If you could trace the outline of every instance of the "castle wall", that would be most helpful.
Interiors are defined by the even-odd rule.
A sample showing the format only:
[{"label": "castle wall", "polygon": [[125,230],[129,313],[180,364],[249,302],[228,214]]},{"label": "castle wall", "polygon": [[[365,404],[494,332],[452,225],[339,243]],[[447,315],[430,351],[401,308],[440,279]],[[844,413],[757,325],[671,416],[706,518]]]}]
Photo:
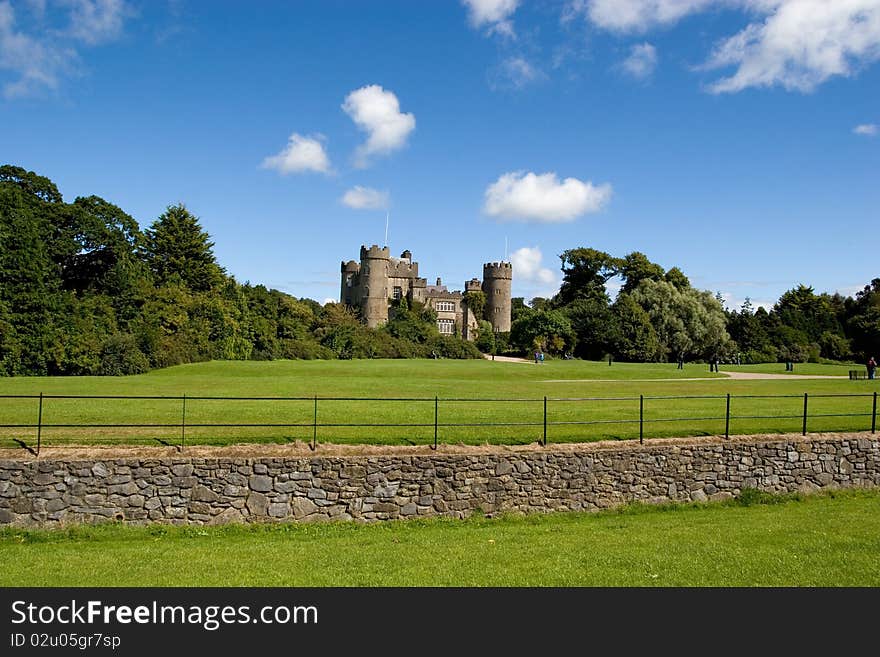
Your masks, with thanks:
[{"label": "castle wall", "polygon": [[867,432],[861,434],[766,438],[659,440],[615,444],[551,445],[540,450],[495,449],[489,452],[327,457],[260,457],[256,445],[252,457],[166,457],[54,459],[19,458],[0,460],[0,525],[57,527],[72,523],[124,522],[129,523],[218,524],[240,522],[339,520],[373,521],[434,516],[465,517],[475,513],[596,510],[630,502],[699,502],[732,498],[748,487],[774,493],[855,487],[880,487],[880,439]]}]

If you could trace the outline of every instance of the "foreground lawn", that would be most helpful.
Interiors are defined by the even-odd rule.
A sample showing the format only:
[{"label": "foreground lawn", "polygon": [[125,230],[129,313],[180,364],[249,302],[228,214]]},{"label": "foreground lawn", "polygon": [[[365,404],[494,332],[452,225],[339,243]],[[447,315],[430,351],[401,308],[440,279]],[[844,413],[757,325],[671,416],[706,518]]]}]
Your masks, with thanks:
[{"label": "foreground lawn", "polygon": [[[730,432],[739,434],[801,431],[804,392],[810,394],[808,431],[862,431],[871,428],[872,394],[880,389],[880,382],[837,378],[813,379],[792,375],[779,380],[734,380],[708,371],[708,365],[688,364],[680,371],[675,364],[637,364],[555,360],[544,364],[445,360],[365,360],[335,361],[212,362],[180,366],[131,377],[25,377],[0,379],[0,395],[117,395],[168,396],[172,399],[44,399],[42,415],[44,444],[111,442],[155,444],[159,441],[216,444],[257,441],[285,442],[314,439],[315,396],[319,397],[317,442],[423,444],[434,441],[435,397],[439,397],[437,417],[439,442],[528,444],[543,437],[543,396],[547,396],[548,440],[556,442],[639,437],[639,395],[644,395],[645,436],[718,435],[725,431],[726,394],[732,394]],[[38,400],[1,398],[0,425],[37,423]],[[0,427],[0,446],[14,446],[13,439],[33,442],[35,428]],[[848,366],[803,365],[804,373],[841,376]],[[784,373],[784,364],[723,369]],[[298,398],[282,401],[275,399],[206,399],[198,397]],[[81,426],[102,424],[129,425],[117,428]],[[233,427],[229,424],[274,425]],[[694,395],[697,399],[670,399]],[[787,395],[771,399],[761,395]]]},{"label": "foreground lawn", "polygon": [[101,526],[55,531],[0,530],[0,586],[686,586],[755,586],[880,587],[880,490],[855,490],[803,497],[773,498],[746,506],[742,501],[705,505],[683,505],[655,508],[639,506],[595,514],[576,513],[490,519],[403,521],[366,525],[356,523],[207,528]]}]

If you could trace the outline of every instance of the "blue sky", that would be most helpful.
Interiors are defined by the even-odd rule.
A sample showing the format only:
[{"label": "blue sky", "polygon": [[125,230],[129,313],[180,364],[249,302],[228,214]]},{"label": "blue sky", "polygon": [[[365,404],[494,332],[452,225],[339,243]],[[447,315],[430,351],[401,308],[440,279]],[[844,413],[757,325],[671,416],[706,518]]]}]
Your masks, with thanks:
[{"label": "blue sky", "polygon": [[388,243],[394,255],[409,248],[430,281],[439,276],[454,290],[482,272],[482,263],[507,257],[514,262],[514,296],[550,296],[559,285],[559,253],[583,245],[621,256],[638,249],[666,268],[678,265],[700,289],[720,291],[733,307],[746,298],[768,305],[797,283],[851,295],[880,273],[880,0],[498,0],[231,2],[104,0],[0,0],[0,159],[51,177],[67,200],[95,193],[127,210],[145,228],[171,204],[184,202],[213,237],[217,258],[234,277],[323,301],[338,296],[340,260],[356,259],[361,244],[384,243],[386,213],[390,215]]}]

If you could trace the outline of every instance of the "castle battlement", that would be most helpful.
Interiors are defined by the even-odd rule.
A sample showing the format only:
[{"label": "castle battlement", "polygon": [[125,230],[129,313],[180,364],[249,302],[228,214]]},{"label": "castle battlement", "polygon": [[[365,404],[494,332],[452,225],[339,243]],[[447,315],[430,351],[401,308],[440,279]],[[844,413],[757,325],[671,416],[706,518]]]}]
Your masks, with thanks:
[{"label": "castle battlement", "polygon": [[387,247],[380,247],[374,244],[367,249],[365,246],[361,246],[360,255],[361,260],[366,258],[373,259],[390,259],[390,249]]},{"label": "castle battlement", "polygon": [[512,279],[512,265],[510,262],[500,262],[484,263],[483,268],[484,278],[491,278]]}]

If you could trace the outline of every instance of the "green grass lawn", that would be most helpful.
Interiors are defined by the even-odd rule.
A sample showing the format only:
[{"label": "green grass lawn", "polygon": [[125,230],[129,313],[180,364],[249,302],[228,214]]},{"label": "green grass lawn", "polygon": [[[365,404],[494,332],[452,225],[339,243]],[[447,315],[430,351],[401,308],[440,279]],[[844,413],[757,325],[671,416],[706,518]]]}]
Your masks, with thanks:
[{"label": "green grass lawn", "polygon": [[[46,425],[121,424],[165,424],[161,427],[91,428],[43,427],[42,444],[114,442],[155,444],[159,441],[180,442],[183,413],[182,395],[186,395],[186,441],[191,444],[225,444],[248,441],[309,441],[313,439],[314,397],[319,396],[317,442],[413,444],[432,443],[434,430],[434,398],[438,396],[438,439],[447,443],[531,443],[543,437],[543,396],[548,396],[548,440],[556,442],[638,437],[639,395],[644,395],[645,436],[716,435],[724,432],[726,395],[731,393],[731,433],[793,432],[801,430],[804,392],[810,394],[808,431],[853,431],[870,429],[873,395],[880,387],[880,382],[839,378],[817,379],[800,378],[797,373],[845,376],[850,366],[796,364],[796,373],[781,380],[734,380],[708,371],[708,365],[638,364],[552,360],[543,364],[444,360],[365,360],[337,361],[211,362],[180,366],[131,377],[25,377],[0,379],[0,395],[147,395],[176,397],[162,400],[76,399],[44,399],[42,422]],[[0,399],[0,425],[37,423],[36,399]],[[14,446],[14,438],[33,443],[35,429],[0,428],[0,445]],[[784,364],[752,366],[723,366],[721,370],[784,372]],[[284,401],[193,399],[197,397],[300,397],[305,399]],[[288,425],[269,427],[197,426],[241,423]],[[389,424],[418,426],[345,426],[354,424]],[[371,400],[331,400],[327,397],[367,398]],[[685,395],[699,399],[665,399]],[[762,395],[787,395],[772,400]],[[781,419],[754,416],[784,415]],[[477,401],[473,399],[515,400],[509,401]]]},{"label": "green grass lawn", "polygon": [[880,587],[880,490],[850,490],[804,497],[774,498],[768,503],[744,505],[743,500],[704,505],[637,506],[609,512],[511,516],[493,519],[400,521],[372,524],[291,524],[217,528],[107,525],[59,531],[0,530],[0,586],[613,586]]}]

